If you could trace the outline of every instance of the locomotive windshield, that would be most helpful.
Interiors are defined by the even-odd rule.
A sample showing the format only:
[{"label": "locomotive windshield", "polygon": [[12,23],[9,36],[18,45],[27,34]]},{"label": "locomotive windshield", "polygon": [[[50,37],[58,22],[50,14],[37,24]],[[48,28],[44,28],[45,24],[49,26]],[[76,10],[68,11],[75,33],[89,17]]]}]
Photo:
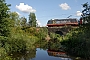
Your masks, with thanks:
[{"label": "locomotive windshield", "polygon": [[54,22],[51,20],[49,20],[47,24],[52,24]]}]

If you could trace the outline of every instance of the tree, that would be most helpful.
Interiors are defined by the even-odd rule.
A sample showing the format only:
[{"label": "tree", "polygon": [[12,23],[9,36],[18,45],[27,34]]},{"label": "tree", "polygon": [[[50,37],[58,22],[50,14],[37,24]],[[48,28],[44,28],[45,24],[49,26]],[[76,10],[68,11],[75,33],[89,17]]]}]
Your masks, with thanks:
[{"label": "tree", "polygon": [[36,18],[35,13],[30,13],[29,18],[29,26],[34,27],[36,27]]},{"label": "tree", "polygon": [[8,36],[9,34],[9,22],[8,17],[9,19],[9,13],[8,15],[9,8],[7,7],[11,6],[6,3],[5,4],[5,0],[0,0],[0,36]]},{"label": "tree", "polygon": [[9,12],[10,20],[12,20],[12,26],[20,26],[20,20],[19,15],[15,12]]},{"label": "tree", "polygon": [[84,10],[82,12],[82,16],[84,23],[86,22],[90,23],[90,7],[88,3],[88,2],[84,4],[83,5]]},{"label": "tree", "polygon": [[21,25],[22,27],[26,27],[26,25],[27,19],[25,17],[21,17],[20,19],[21,21]]}]

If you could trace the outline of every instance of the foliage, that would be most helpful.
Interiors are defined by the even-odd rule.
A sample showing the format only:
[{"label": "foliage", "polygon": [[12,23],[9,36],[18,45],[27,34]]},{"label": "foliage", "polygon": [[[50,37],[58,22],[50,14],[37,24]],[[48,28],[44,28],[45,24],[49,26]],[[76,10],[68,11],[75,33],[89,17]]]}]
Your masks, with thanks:
[{"label": "foliage", "polygon": [[23,28],[27,26],[26,25],[27,19],[25,17],[21,17],[20,19],[21,21],[21,25]]},{"label": "foliage", "polygon": [[35,13],[30,13],[29,18],[29,26],[34,27],[36,27],[36,18]]},{"label": "foliage", "polygon": [[52,40],[56,39],[57,40],[61,40],[61,36],[58,34],[54,33],[50,33],[50,35],[49,35],[51,39]]},{"label": "foliage", "polygon": [[18,27],[14,28],[12,28],[11,35],[12,36],[8,37],[0,36],[0,48],[4,48],[7,53],[10,52],[21,52],[27,50],[29,50],[35,48],[34,46],[33,46],[36,41],[38,41],[38,38],[34,36],[30,36],[28,35],[22,30]]},{"label": "foliage", "polygon": [[13,27],[17,26],[15,27],[20,27],[20,19],[19,15],[15,12],[11,12],[9,13],[10,17],[11,21],[12,19],[13,24],[11,24],[15,26]]},{"label": "foliage", "polygon": [[81,12],[83,13],[82,16],[84,22],[84,24],[86,20],[88,23],[82,25],[78,28],[75,29],[70,32],[65,36],[63,38],[61,42],[61,44],[62,44],[64,49],[68,52],[70,53],[68,54],[71,54],[75,56],[79,56],[85,58],[89,58],[90,60],[90,47],[89,49],[90,43],[90,36],[89,38],[90,34],[90,30],[89,32],[90,28],[89,29],[90,24],[90,19],[89,21],[90,17],[90,5],[89,7],[88,3],[83,4],[83,6],[85,9]]},{"label": "foliage", "polygon": [[19,52],[21,52],[29,50],[29,51],[35,49],[36,47],[34,45],[36,42],[42,39],[46,39],[44,38],[46,37],[48,33],[47,28],[39,28],[39,31],[37,27],[36,29],[36,18],[35,13],[30,13],[29,18],[29,23],[31,27],[27,27],[26,24],[27,21],[25,17],[21,17],[20,19],[19,15],[15,12],[10,12],[8,7],[9,5],[8,6],[6,2],[5,4],[5,0],[0,0],[0,60],[4,60],[2,59],[7,60],[16,60],[11,58],[13,57],[9,56],[8,57],[8,53]]},{"label": "foliage", "polygon": [[5,0],[0,0],[0,36],[8,36],[9,34],[8,22],[7,18],[9,18],[8,12],[9,10],[8,6],[10,6],[6,4],[8,3],[5,3]]},{"label": "foliage", "polygon": [[[32,44],[33,45],[37,40],[38,42],[38,38],[32,35],[33,36],[31,36],[22,30],[21,29],[20,27],[15,27],[17,28],[12,28],[12,33],[11,31],[12,34],[9,40],[10,40],[12,45],[10,45],[14,47],[13,48],[11,51],[15,51],[13,50],[17,51],[28,50],[30,49],[28,48],[33,48]],[[13,46],[13,44],[14,44],[14,45]],[[11,46],[11,48],[12,48],[12,47]],[[16,49],[17,50],[15,50],[15,49]]]},{"label": "foliage", "polygon": [[37,33],[34,35],[36,36],[41,40],[45,39],[44,40],[46,39],[44,38],[48,35],[48,31],[47,28],[43,28],[45,27],[41,28],[37,28]]},{"label": "foliage", "polygon": [[19,15],[15,12],[10,12],[8,13],[10,17],[10,19],[15,20],[13,21],[19,20]]},{"label": "foliage", "polygon": [[89,24],[90,22],[89,18],[90,20],[90,7],[88,3],[88,2],[84,4],[83,5],[84,10],[82,11],[83,15],[82,13],[82,17],[85,23],[86,20]]},{"label": "foliage", "polygon": [[0,60],[15,60],[13,59],[9,56],[8,57],[7,50],[9,50],[7,42],[8,38],[3,36],[0,36]]},{"label": "foliage", "polygon": [[43,28],[37,27],[38,28],[34,27],[32,27],[24,29],[25,32],[31,36],[35,36],[41,40],[46,38],[45,37],[48,35],[48,31],[47,28]]},{"label": "foliage", "polygon": [[52,39],[54,40],[50,40],[48,43],[48,49],[57,51],[62,47],[60,41],[58,40]]},{"label": "foliage", "polygon": [[61,42],[61,43],[64,47],[65,50],[71,54],[75,56],[79,56],[85,58],[89,58],[90,54],[89,50],[90,52],[89,44],[90,46],[90,41],[89,40],[90,38],[86,36],[88,35],[81,29],[76,29],[67,34],[64,38],[65,38],[67,39],[63,39]]},{"label": "foliage", "polygon": [[[30,49],[36,48],[34,47],[34,43],[37,42],[39,39],[44,39],[47,34],[45,31],[45,29],[43,30],[42,28],[39,32],[39,33],[36,31],[36,28],[29,28],[30,30],[27,32],[27,29],[26,29],[26,32],[19,27],[15,27],[13,28],[13,27],[11,28],[11,32],[10,32],[11,35],[9,37],[4,37],[4,36],[2,36],[0,37],[0,43],[1,45],[0,45],[1,47],[5,48],[6,52],[21,52],[25,50],[30,50]],[[42,33],[42,35],[39,36],[37,34]],[[42,32],[41,31],[42,30]],[[43,32],[43,33],[42,32]],[[41,38],[40,38],[41,37]]]},{"label": "foliage", "polygon": [[20,26],[19,15],[15,12],[10,12],[8,13],[10,17],[9,16],[9,20],[12,22],[10,23],[12,27],[16,26]]},{"label": "foliage", "polygon": [[32,48],[34,49],[30,49],[29,51],[23,51],[23,53],[13,52],[13,54],[11,54],[13,60],[29,60],[33,58],[35,58],[36,54],[36,48]]}]

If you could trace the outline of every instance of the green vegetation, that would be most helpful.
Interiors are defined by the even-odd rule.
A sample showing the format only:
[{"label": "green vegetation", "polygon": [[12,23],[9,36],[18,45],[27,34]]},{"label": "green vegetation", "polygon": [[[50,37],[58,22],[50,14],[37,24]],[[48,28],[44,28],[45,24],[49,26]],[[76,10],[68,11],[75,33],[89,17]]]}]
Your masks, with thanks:
[{"label": "green vegetation", "polygon": [[9,11],[9,7],[8,7],[9,5],[4,1],[6,0],[0,0],[0,60],[15,60],[13,59],[9,56],[7,55],[10,53],[12,54],[14,52],[18,52],[20,53],[24,51],[29,51],[35,49],[35,48],[34,44],[38,41],[44,39],[45,39],[45,38],[47,35],[47,29],[45,28],[37,28],[36,25],[36,20],[35,13],[30,13],[29,22],[30,26],[28,26],[28,23],[26,18],[25,17],[21,17],[20,19],[19,15],[15,12],[11,12]]},{"label": "green vegetation", "polygon": [[32,27],[36,27],[37,23],[36,22],[36,18],[35,13],[30,13],[29,18],[29,26]]},{"label": "green vegetation", "polygon": [[[34,49],[36,48],[35,43],[38,47],[38,44],[36,43],[40,43],[42,42],[40,41],[45,41],[46,37],[48,36],[48,32],[47,28],[45,28],[35,27],[37,26],[35,13],[30,13],[29,18],[29,22],[26,21],[28,20],[24,17],[21,17],[20,19],[19,15],[15,12],[10,12],[9,9],[10,4],[9,6],[5,1],[6,0],[0,0],[0,60],[14,60],[16,59],[12,59],[11,56],[8,56],[9,52],[12,55],[13,52],[17,52],[20,53],[24,51],[35,51]],[[82,7],[86,8],[81,12],[83,13],[82,16],[83,21],[84,19],[84,23],[83,25],[80,25],[80,27],[73,30],[68,33],[67,35],[63,36],[57,35],[59,34],[50,33],[50,36],[51,40],[46,42],[47,43],[42,43],[43,44],[39,46],[42,48],[48,49],[47,48],[51,49],[55,49],[57,50],[62,47],[63,49],[73,55],[82,57],[87,58],[89,58],[90,60],[90,47],[89,49],[90,43],[90,30],[89,32],[90,28],[90,19],[89,21],[90,17],[90,5],[89,7],[88,3],[86,3],[82,5],[84,6]],[[32,58],[35,57],[34,52],[32,56],[28,56]],[[85,22],[89,22],[87,23],[85,23]],[[49,47],[48,45],[49,42]]]},{"label": "green vegetation", "polygon": [[21,25],[23,28],[27,26],[26,25],[27,19],[25,17],[21,17],[20,19],[21,23]]},{"label": "green vegetation", "polygon": [[64,47],[65,51],[69,52],[69,54],[73,54],[72,55],[86,58],[90,56],[90,52],[89,54],[90,50],[89,47],[90,41],[89,40],[90,38],[86,39],[88,37],[86,36],[87,34],[81,31],[80,32],[80,28],[79,30],[77,29],[73,31],[72,31],[66,35],[62,41],[61,42],[61,43]]},{"label": "green vegetation", "polygon": [[[89,32],[90,28],[89,25],[90,27],[90,5],[89,7],[88,3],[86,3],[82,5],[84,6],[82,7],[86,8],[81,12],[83,13],[82,16],[83,22],[84,20],[84,24],[80,25],[80,27],[73,30],[65,36],[64,37],[64,38],[61,42],[61,43],[64,47],[62,48],[66,49],[64,50],[70,53],[68,54],[71,54],[75,56],[80,56],[78,57],[86,58],[90,59],[90,47],[89,49],[90,43],[90,36],[89,38],[90,34],[90,30]],[[86,21],[89,23],[85,23]]]},{"label": "green vegetation", "polygon": [[9,24],[7,23],[9,23],[7,19],[8,18],[9,18],[8,12],[9,8],[7,7],[10,6],[6,4],[4,0],[0,0],[0,36],[8,36],[9,34],[9,27],[8,29]]}]

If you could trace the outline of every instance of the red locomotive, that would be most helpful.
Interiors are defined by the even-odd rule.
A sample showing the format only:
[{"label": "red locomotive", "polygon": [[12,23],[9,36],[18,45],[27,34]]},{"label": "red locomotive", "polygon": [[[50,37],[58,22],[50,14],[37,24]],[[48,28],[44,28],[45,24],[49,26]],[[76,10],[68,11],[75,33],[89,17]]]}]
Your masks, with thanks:
[{"label": "red locomotive", "polygon": [[78,24],[82,24],[82,20],[79,21],[75,18],[68,18],[66,19],[52,19],[48,21],[47,26],[50,27],[56,27],[69,26],[75,26],[73,27],[80,25]]}]

